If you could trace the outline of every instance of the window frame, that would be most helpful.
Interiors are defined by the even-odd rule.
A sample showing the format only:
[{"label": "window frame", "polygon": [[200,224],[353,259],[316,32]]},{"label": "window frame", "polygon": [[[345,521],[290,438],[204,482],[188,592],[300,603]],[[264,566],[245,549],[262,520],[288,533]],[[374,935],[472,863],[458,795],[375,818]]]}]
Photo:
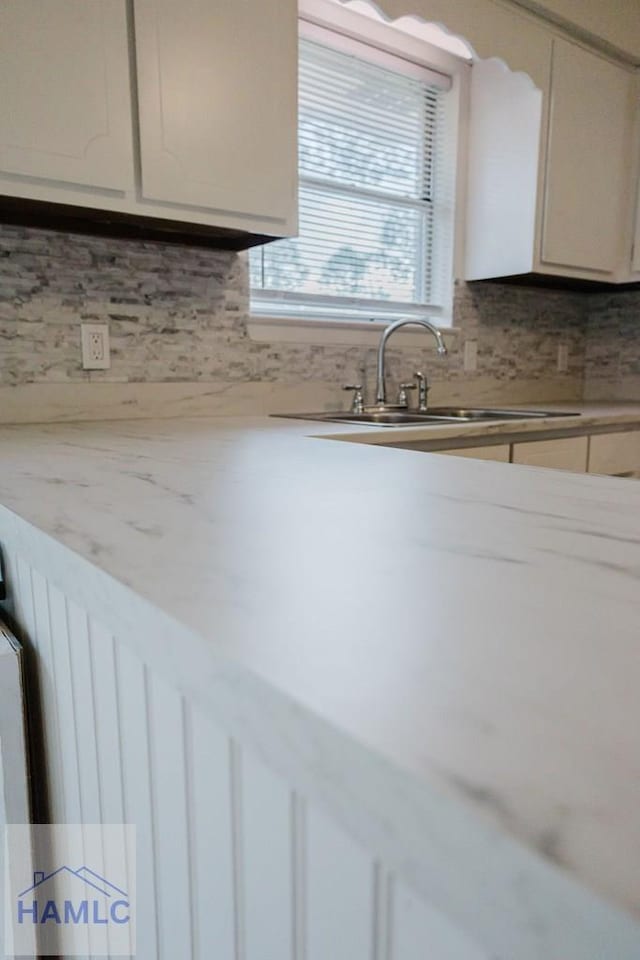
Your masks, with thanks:
[{"label": "window frame", "polygon": [[[457,230],[464,170],[461,153],[463,117],[467,115],[468,107],[470,62],[390,25],[380,17],[375,18],[352,12],[331,0],[300,0],[300,36],[321,42],[384,66],[403,60],[409,74],[412,69],[422,80],[431,73],[440,85],[449,87],[445,125],[454,168],[450,190],[453,208],[447,241],[450,248],[443,257],[450,262],[450,277],[445,282],[449,288],[438,305],[396,303],[347,298],[326,297],[328,308],[338,306],[337,310],[318,313],[317,307],[322,305],[323,296],[309,295],[310,309],[291,312],[277,309],[277,305],[290,300],[298,305],[306,299],[303,293],[261,290],[260,297],[266,307],[256,310],[252,297],[248,332],[253,339],[309,342],[366,343],[376,341],[379,331],[398,316],[427,316],[445,331],[454,332],[452,325],[453,284],[462,253],[458,241],[461,231]],[[373,317],[356,316],[348,310],[349,300],[358,305],[371,304]],[[373,190],[371,196],[383,197],[384,191]],[[265,305],[273,299],[274,310]],[[404,202],[394,195],[393,203]],[[437,197],[434,206],[438,218]],[[306,183],[313,179],[300,177]]]}]

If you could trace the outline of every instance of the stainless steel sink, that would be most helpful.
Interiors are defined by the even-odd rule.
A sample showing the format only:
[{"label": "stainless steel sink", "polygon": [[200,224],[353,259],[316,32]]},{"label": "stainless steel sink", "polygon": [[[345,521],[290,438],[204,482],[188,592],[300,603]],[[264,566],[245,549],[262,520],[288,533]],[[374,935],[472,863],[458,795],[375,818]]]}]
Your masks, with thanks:
[{"label": "stainless steel sink", "polygon": [[541,411],[477,408],[432,407],[425,413],[413,410],[373,410],[357,413],[341,411],[293,414],[276,414],[272,416],[309,420],[383,426],[397,426],[436,423],[540,419],[555,417],[577,417],[581,414],[556,411]]},{"label": "stainless steel sink", "polygon": [[361,414],[343,411],[293,414],[272,414],[272,416],[286,418],[373,425],[394,426],[417,424],[435,420],[441,421],[446,418],[438,417],[433,417],[429,414],[423,414],[416,411],[403,410],[391,411],[379,411],[375,410],[365,412]]},{"label": "stainless steel sink", "polygon": [[466,408],[446,407],[429,407],[428,415],[440,417],[444,419],[450,419],[467,421],[482,420],[542,419],[553,417],[579,416],[581,414],[556,411],[538,411],[502,409]]},{"label": "stainless steel sink", "polygon": [[394,426],[423,423],[423,422],[435,419],[428,414],[422,414],[418,412],[398,410],[400,411],[373,411],[360,414],[348,412],[343,412],[313,415],[308,415],[304,418],[363,424]]}]

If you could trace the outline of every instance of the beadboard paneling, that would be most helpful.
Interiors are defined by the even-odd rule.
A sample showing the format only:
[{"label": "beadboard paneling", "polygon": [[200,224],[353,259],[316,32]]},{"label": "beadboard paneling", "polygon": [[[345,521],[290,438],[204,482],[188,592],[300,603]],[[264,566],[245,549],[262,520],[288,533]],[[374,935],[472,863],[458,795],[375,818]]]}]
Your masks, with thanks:
[{"label": "beadboard paneling", "polygon": [[148,674],[149,743],[151,766],[151,792],[155,858],[159,960],[169,959],[181,955],[189,955],[191,951],[191,937],[190,886],[187,802],[185,784],[185,760],[182,698],[174,689],[154,675]]},{"label": "beadboard paneling", "polygon": [[[308,960],[350,960],[354,957],[374,957],[374,913],[375,865],[372,857],[355,843],[343,830],[311,805],[307,811],[306,850],[306,871]],[[342,933],[336,938],[338,929]]]},{"label": "beadboard paneling", "polygon": [[241,923],[240,914],[236,912],[237,886],[232,799],[232,760],[234,748],[228,737],[200,711],[187,705],[185,712],[187,755],[187,786],[191,872],[194,956],[205,957],[214,943],[216,960],[236,960],[236,935]]},{"label": "beadboard paneling", "polygon": [[150,768],[146,668],[126,646],[118,645],[116,652],[116,673],[121,732],[122,767],[120,780],[124,798],[125,822],[136,825],[137,893],[136,923],[137,931],[137,953],[139,957],[158,957],[156,856],[154,846]]},{"label": "beadboard paneling", "polygon": [[244,915],[244,948],[246,960],[260,960],[267,957],[277,957],[286,960],[292,958],[294,930],[292,872],[293,858],[291,820],[291,792],[285,781],[274,774],[254,756],[245,751],[238,767],[240,775],[240,787],[238,801],[240,805],[241,861]]},{"label": "beadboard paneling", "polygon": [[[125,638],[116,638],[27,562],[4,550],[11,599],[10,606],[37,666],[42,693],[52,820],[57,823],[135,823],[137,844],[136,953],[139,960],[188,960],[351,960],[488,960],[467,937],[395,879],[374,852],[361,847],[343,828],[216,723],[132,652]],[[86,938],[86,955],[91,953],[91,931]]]},{"label": "beadboard paneling", "polygon": [[390,953],[394,960],[445,960],[490,960],[486,953],[480,950],[465,934],[454,927],[440,914],[423,901],[417,898],[405,884],[393,884]]}]

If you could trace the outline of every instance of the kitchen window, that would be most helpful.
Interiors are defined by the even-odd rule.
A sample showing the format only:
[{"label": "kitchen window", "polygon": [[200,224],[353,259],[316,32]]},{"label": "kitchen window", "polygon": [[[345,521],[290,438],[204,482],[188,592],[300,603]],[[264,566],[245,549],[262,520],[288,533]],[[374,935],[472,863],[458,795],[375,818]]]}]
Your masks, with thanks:
[{"label": "kitchen window", "polygon": [[450,93],[452,78],[422,62],[313,24],[303,23],[300,44],[299,116],[299,236],[252,250],[250,257],[252,315],[283,319],[355,322],[387,321],[406,316],[429,317],[446,326],[452,291],[453,203],[456,164]]}]

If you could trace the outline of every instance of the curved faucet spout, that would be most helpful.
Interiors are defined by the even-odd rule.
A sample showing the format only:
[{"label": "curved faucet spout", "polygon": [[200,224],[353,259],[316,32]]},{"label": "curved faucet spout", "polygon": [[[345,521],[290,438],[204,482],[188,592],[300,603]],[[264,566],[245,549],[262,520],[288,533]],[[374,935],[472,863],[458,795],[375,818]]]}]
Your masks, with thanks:
[{"label": "curved faucet spout", "polygon": [[403,320],[399,320],[391,324],[384,330],[378,347],[376,401],[377,405],[384,405],[386,401],[385,368],[385,350],[388,339],[395,331],[404,326],[411,325],[421,326],[433,335],[436,340],[438,354],[443,357],[448,353],[447,348],[441,333],[436,327],[427,320],[409,318]]}]

